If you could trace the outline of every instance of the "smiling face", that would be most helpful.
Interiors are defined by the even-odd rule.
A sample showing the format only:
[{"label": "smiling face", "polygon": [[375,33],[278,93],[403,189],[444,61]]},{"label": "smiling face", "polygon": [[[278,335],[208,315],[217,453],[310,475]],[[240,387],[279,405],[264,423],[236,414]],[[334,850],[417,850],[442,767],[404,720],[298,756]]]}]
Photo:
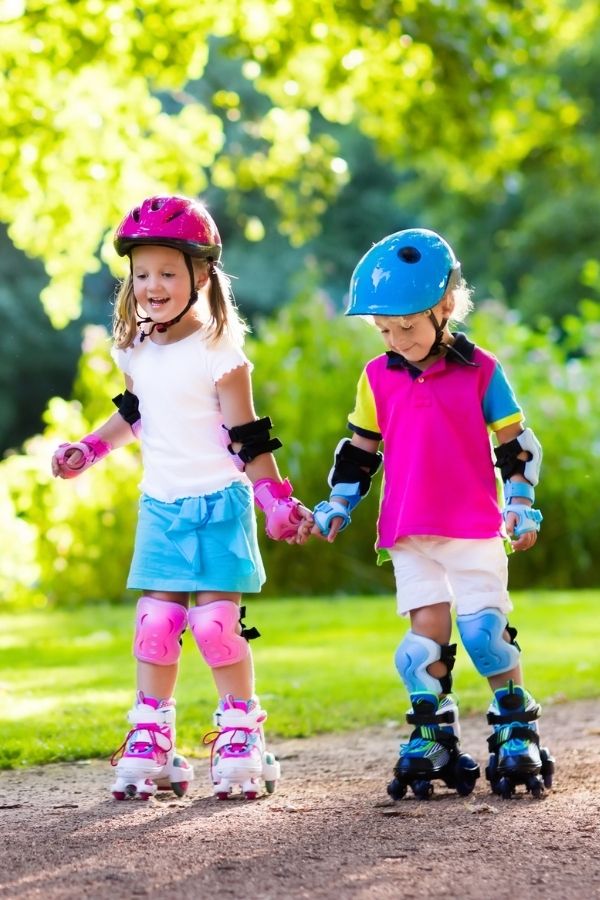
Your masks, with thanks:
[{"label": "smiling face", "polygon": [[132,269],[133,287],[136,300],[146,316],[150,317],[154,322],[161,323],[171,321],[184,310],[190,299],[192,288],[190,276],[183,253],[177,249],[156,245],[143,245],[132,248]]},{"label": "smiling face", "polygon": [[[398,353],[411,363],[421,362],[427,359],[436,336],[436,327],[432,319],[432,312],[438,324],[449,317],[453,307],[453,302],[450,294],[446,297],[432,309],[406,316],[373,316],[374,323],[382,335],[387,348]],[[448,341],[451,337],[446,325],[444,331],[444,341]]]}]

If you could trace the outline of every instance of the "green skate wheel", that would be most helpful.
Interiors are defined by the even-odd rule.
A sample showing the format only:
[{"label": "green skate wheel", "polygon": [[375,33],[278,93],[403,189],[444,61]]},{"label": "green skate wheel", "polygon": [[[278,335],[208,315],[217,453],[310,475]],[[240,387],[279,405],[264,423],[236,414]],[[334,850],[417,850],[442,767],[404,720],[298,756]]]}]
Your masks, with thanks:
[{"label": "green skate wheel", "polygon": [[[265,789],[268,794],[274,793],[276,786],[276,781],[272,780],[265,780],[264,783]],[[267,752],[264,756],[264,762],[269,765],[274,765],[276,761],[274,754]]]}]

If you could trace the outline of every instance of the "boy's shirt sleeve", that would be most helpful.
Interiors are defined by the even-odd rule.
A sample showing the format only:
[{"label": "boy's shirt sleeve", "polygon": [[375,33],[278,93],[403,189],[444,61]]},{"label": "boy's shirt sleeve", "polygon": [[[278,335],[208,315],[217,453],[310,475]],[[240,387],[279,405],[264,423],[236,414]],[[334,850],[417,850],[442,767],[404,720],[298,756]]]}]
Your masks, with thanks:
[{"label": "boy's shirt sleeve", "polygon": [[376,404],[366,370],[362,371],[357,387],[355,408],[348,418],[348,427],[354,432],[364,437],[380,441],[382,438],[377,419]]},{"label": "boy's shirt sleeve", "polygon": [[485,420],[489,428],[494,432],[513,424],[522,422],[524,418],[523,412],[518,404],[511,386],[499,362],[497,360],[495,368],[483,398],[483,411]]}]

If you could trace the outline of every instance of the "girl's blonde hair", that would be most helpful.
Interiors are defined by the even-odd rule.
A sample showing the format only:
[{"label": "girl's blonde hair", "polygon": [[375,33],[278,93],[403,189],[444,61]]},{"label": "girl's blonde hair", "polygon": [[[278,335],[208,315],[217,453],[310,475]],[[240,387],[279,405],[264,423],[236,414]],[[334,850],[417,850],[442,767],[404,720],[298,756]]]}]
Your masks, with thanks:
[{"label": "girl's blonde hair", "polygon": [[[208,299],[210,318],[206,325],[211,340],[216,340],[225,334],[238,346],[242,346],[248,327],[239,312],[232,291],[230,277],[213,261],[192,258],[193,266],[202,265],[207,266],[210,283],[210,287]],[[112,326],[114,346],[119,349],[126,349],[133,346],[138,330],[138,310],[133,288],[132,272],[120,283],[115,300]]]}]

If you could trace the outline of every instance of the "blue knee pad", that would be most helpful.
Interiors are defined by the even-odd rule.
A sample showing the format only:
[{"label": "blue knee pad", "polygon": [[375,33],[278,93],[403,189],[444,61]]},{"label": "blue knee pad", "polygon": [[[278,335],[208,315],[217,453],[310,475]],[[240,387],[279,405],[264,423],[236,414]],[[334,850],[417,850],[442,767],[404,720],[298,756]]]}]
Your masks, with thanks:
[{"label": "blue knee pad", "polygon": [[[452,684],[451,671],[454,665],[456,649],[456,644],[441,645],[431,639],[413,632],[409,630],[395,652],[395,665],[409,693],[424,692],[431,692],[437,695],[450,693]],[[427,671],[427,667],[436,661],[441,661],[447,666],[447,674],[440,678],[433,676]]]},{"label": "blue knee pad", "polygon": [[508,625],[506,616],[497,608],[485,608],[476,613],[457,616],[457,624],[463,644],[478,672],[487,677],[507,672],[519,664],[520,651],[514,640],[517,631],[510,630],[511,644],[502,637]]}]

